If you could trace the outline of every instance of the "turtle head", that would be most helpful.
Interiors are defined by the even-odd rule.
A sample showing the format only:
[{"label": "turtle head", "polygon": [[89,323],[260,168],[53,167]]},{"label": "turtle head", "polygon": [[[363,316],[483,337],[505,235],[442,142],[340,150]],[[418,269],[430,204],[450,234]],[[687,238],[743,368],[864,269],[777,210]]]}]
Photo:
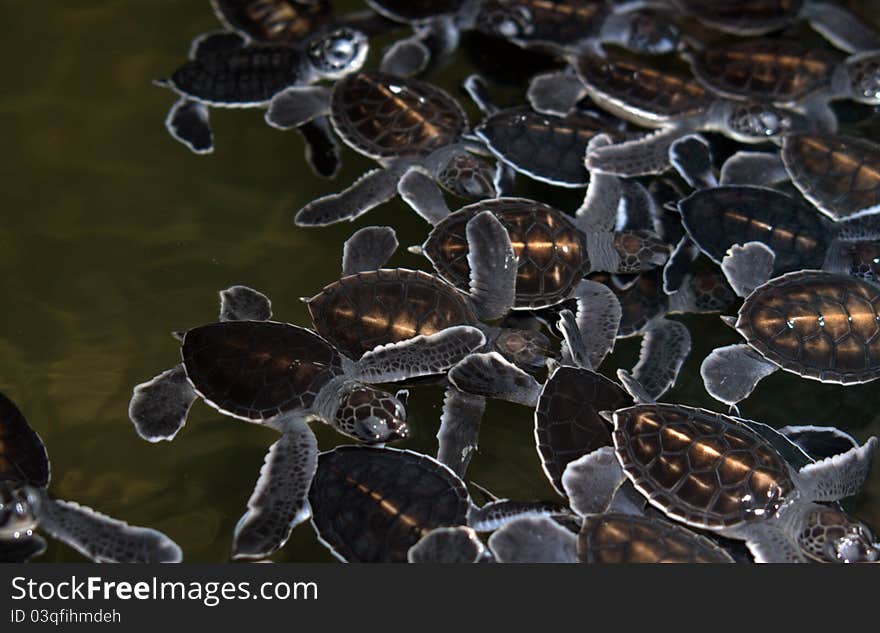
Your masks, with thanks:
[{"label": "turtle head", "polygon": [[32,487],[17,484],[13,485],[3,481],[0,485],[0,539],[16,539],[30,536],[37,523],[40,497]]},{"label": "turtle head", "polygon": [[338,393],[338,402],[332,425],[339,431],[363,442],[372,444],[389,442],[405,438],[408,434],[406,419],[406,409],[400,397],[364,384],[352,381],[344,384]]},{"label": "turtle head", "polygon": [[540,369],[546,366],[547,359],[555,357],[549,338],[539,331],[526,330],[522,329],[505,328],[499,333],[494,342],[494,349],[508,360],[519,367],[530,369]]},{"label": "turtle head", "polygon": [[870,529],[862,523],[833,508],[818,506],[807,516],[806,525],[799,535],[798,539],[800,547],[807,556],[813,559],[825,562],[838,562],[847,563],[880,561],[880,543],[875,542]]},{"label": "turtle head", "polygon": [[307,51],[308,57],[315,70],[325,79],[336,79],[360,69],[365,61],[369,47],[367,38],[362,32],[347,28],[341,28],[319,36],[310,41]]},{"label": "turtle head", "polygon": [[514,40],[528,38],[534,31],[534,21],[532,12],[529,7],[524,4],[510,3],[505,4],[499,3],[488,3],[488,6],[482,7],[477,18],[477,30],[503,39]]},{"label": "turtle head", "polygon": [[657,15],[641,11],[632,11],[609,16],[602,27],[601,40],[609,42],[613,42],[635,53],[654,55],[666,54],[675,51],[679,45],[681,33],[677,26]]},{"label": "turtle head", "polygon": [[444,189],[457,196],[467,199],[480,200],[497,196],[494,180],[495,172],[489,164],[464,150],[457,148],[451,148],[447,156],[442,157],[437,168],[437,181]]},{"label": "turtle head", "polygon": [[811,127],[803,115],[767,104],[755,102],[724,102],[727,109],[724,124],[731,138],[739,142],[748,143],[758,143],[777,139],[787,134],[808,131]]},{"label": "turtle head", "polygon": [[870,105],[880,104],[880,52],[872,51],[852,56],[844,66],[850,95],[853,100]]}]

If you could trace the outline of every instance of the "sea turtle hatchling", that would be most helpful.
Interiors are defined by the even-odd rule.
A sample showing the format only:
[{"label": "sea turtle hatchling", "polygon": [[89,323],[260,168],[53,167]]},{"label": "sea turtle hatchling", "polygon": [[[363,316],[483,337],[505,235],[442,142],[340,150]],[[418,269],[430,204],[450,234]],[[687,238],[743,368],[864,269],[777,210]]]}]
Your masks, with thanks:
[{"label": "sea turtle hatchling", "polygon": [[44,444],[15,404],[5,395],[0,392],[0,561],[23,562],[45,550],[45,542],[35,531],[40,528],[95,562],[118,562],[141,563],[180,562],[182,555],[180,548],[167,536],[153,529],[132,526],[75,503],[50,498],[47,490],[50,480],[50,465]]},{"label": "sea turtle hatchling", "polygon": [[390,382],[437,373],[449,364],[449,357],[459,357],[485,343],[482,333],[468,326],[451,327],[436,335],[418,337],[372,350],[356,361],[347,358],[314,332],[294,325],[272,321],[270,303],[265,296],[241,285],[221,292],[220,321],[191,329],[181,335],[181,364],[134,388],[128,414],[140,436],[150,441],[171,440],[183,426],[191,405],[199,397],[222,414],[271,427],[281,432],[281,438],[270,448],[247,510],[236,527],[233,552],[236,557],[264,557],[284,545],[293,526],[309,517],[306,497],[317,460],[316,440],[307,423],[313,419],[321,420],[343,434],[368,443],[391,442],[407,435],[406,412],[401,398],[373,387],[371,383]]},{"label": "sea turtle hatchling", "polygon": [[299,42],[322,29],[332,22],[334,13],[332,3],[328,0],[301,1],[295,0],[211,0],[211,4],[218,19],[225,27],[255,41],[263,43],[274,43]]},{"label": "sea turtle hatchling", "polygon": [[745,338],[745,343],[718,348],[703,360],[701,374],[706,390],[715,398],[730,405],[747,398],[760,380],[780,369],[817,381],[847,385],[869,382],[880,377],[880,288],[855,277],[815,270],[793,272],[771,279],[775,258],[772,251],[761,242],[750,242],[742,246],[734,246],[722,262],[722,269],[734,291],[745,299],[737,318],[721,317]]},{"label": "sea turtle hatchling", "polygon": [[868,474],[877,439],[872,437],[863,445],[840,455],[795,469],[784,460],[769,441],[748,426],[728,416],[701,409],[671,404],[640,404],[606,414],[613,423],[614,459],[604,464],[605,478],[613,490],[627,480],[655,507],[674,520],[733,539],[744,541],[757,562],[859,562],[880,560],[880,547],[866,526],[830,505],[822,505],[858,493]]},{"label": "sea turtle hatchling", "polygon": [[459,104],[447,93],[425,82],[382,73],[365,71],[349,75],[335,84],[332,90],[322,87],[295,87],[287,89],[274,100],[266,115],[269,124],[284,129],[299,126],[318,117],[329,115],[336,133],[356,151],[379,162],[382,168],[368,172],[345,191],[320,198],[303,207],[296,215],[295,222],[302,226],[321,226],[355,218],[394,197],[405,174],[415,171],[429,176],[438,196],[436,183],[457,196],[478,199],[495,196],[494,169],[469,152],[470,146],[462,139],[468,128],[466,115]]}]

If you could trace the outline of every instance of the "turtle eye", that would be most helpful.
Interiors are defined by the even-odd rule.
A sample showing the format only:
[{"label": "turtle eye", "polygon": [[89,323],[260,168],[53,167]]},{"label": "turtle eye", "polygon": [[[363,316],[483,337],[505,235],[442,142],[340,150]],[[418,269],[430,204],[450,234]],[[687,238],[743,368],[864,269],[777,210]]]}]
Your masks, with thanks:
[{"label": "turtle eye", "polygon": [[0,539],[18,539],[31,534],[36,525],[36,518],[38,498],[27,488],[14,488],[4,485],[0,490]]}]

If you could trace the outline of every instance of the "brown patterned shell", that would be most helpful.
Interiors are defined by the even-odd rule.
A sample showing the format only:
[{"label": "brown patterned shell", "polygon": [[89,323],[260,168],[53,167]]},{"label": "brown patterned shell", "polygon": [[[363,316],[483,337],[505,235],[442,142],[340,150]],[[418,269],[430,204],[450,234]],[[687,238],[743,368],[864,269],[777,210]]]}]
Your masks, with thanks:
[{"label": "brown patterned shell", "polygon": [[671,517],[697,527],[718,529],[767,518],[777,511],[794,489],[789,466],[767,440],[748,427],[727,416],[701,409],[665,404],[644,404],[617,411],[614,415],[615,427],[613,438],[618,458],[627,476],[649,501]]},{"label": "brown patterned shell", "polygon": [[705,23],[725,31],[745,35],[760,35],[785,27],[797,16],[804,4],[804,0],[673,0],[679,9],[695,17]]},{"label": "brown patterned shell", "polygon": [[752,40],[743,40],[724,47],[708,46],[697,54],[692,63],[693,72],[698,80],[713,91],[728,97],[772,101],[778,103],[791,103],[800,101],[815,92],[829,88],[834,69],[843,61],[841,56],[825,49],[808,48],[795,41],[772,38]]},{"label": "brown patterned shell", "polygon": [[657,518],[611,513],[585,517],[577,542],[577,553],[579,562],[588,563],[734,563],[733,558],[710,540],[685,528]]},{"label": "brown patterned shell", "polygon": [[782,158],[793,182],[804,195],[824,213],[835,220],[851,218],[880,210],[880,145],[865,139],[839,135],[806,136],[800,135],[785,138],[783,143]]},{"label": "brown patterned shell", "polygon": [[561,1],[535,0],[486,0],[481,3],[477,19],[477,28],[481,31],[494,36],[510,38],[525,43],[546,43],[558,45],[577,44],[600,30],[611,11],[609,3],[604,0],[567,0]]},{"label": "brown patterned shell", "polygon": [[284,323],[248,321],[232,321],[204,325],[185,332],[181,351],[187,376],[198,393],[212,406],[229,415],[252,421],[265,420],[285,412],[306,409],[312,405],[318,392],[331,379],[343,373],[341,356],[324,340],[309,330]]},{"label": "brown patterned shell", "polygon": [[437,277],[424,272],[405,269],[384,269],[347,276],[327,286],[317,295],[308,301],[308,306],[316,331],[342,352],[355,360],[377,346],[397,342],[419,335],[430,335],[454,325],[469,325],[477,322],[477,318],[469,301],[461,292]]},{"label": "brown patterned shell", "polygon": [[308,3],[291,0],[211,0],[219,19],[231,28],[259,42],[272,43],[298,42],[316,31],[331,20],[333,16],[333,8],[329,0],[316,0]]},{"label": "brown patterned shell", "polygon": [[659,126],[669,122],[686,119],[705,113],[716,98],[695,80],[658,70],[640,61],[634,61],[611,56],[604,58],[590,55],[581,57],[576,62],[575,67],[589,94],[599,105],[616,115],[640,125]]},{"label": "brown patterned shell", "polygon": [[441,276],[455,286],[466,290],[469,286],[468,250],[465,225],[477,214],[487,210],[493,212],[508,232],[518,260],[515,308],[538,308],[553,305],[567,299],[572,289],[589,269],[590,264],[586,248],[586,238],[565,214],[547,205],[526,199],[512,198],[497,198],[470,205],[448,216],[431,231],[423,247],[423,251]]},{"label": "brown patterned shell", "polygon": [[408,22],[416,22],[429,18],[455,14],[464,6],[467,0],[367,0],[367,4],[380,14],[393,20]]},{"label": "brown patterned shell", "polygon": [[669,306],[669,296],[663,290],[662,269],[656,269],[639,274],[634,283],[626,288],[621,288],[611,280],[611,276],[605,273],[593,274],[590,278],[606,285],[615,293],[621,305],[622,315],[618,331],[618,337],[628,337],[641,333],[651,320],[666,313]]},{"label": "brown patterned shell", "polygon": [[880,289],[856,278],[819,271],[801,271],[778,277],[757,288],[745,301],[739,312],[736,328],[755,349],[770,361],[789,371],[811,379],[842,384],[863,383],[880,377]]},{"label": "brown patterned shell", "polygon": [[25,484],[36,487],[46,487],[49,482],[49,463],[44,444],[15,404],[4,394],[0,393],[0,482],[8,482],[14,484]]},{"label": "brown patterned shell", "polygon": [[401,78],[377,72],[359,72],[347,76],[335,84],[331,99],[332,121],[337,132],[350,146],[367,156],[377,159],[424,156],[459,139],[468,127],[466,115],[459,104],[447,93],[427,83],[414,79]]}]

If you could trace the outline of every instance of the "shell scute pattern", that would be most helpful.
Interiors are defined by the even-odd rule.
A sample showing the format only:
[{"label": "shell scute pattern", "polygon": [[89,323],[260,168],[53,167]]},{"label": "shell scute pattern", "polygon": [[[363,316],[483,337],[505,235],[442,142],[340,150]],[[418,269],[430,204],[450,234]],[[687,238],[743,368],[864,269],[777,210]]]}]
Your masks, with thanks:
[{"label": "shell scute pattern", "polygon": [[185,334],[182,350],[184,365],[189,379],[198,393],[210,404],[234,416],[249,420],[264,420],[288,411],[306,409],[312,405],[318,392],[331,379],[343,373],[341,357],[327,342],[308,330],[283,323],[240,321],[209,324],[189,331]]},{"label": "shell scute pattern", "polygon": [[786,275],[770,281],[749,296],[740,310],[736,327],[750,345],[772,362],[790,371],[819,380],[844,384],[870,381],[880,375],[880,292],[873,286],[855,278],[816,271],[805,271]]},{"label": "shell scute pattern", "polygon": [[634,483],[651,501],[669,515],[694,526],[720,528],[763,518],[775,512],[794,488],[787,465],[773,448],[761,437],[729,417],[703,410],[671,405],[640,405],[615,413],[614,444],[622,466]]},{"label": "shell scute pattern", "polygon": [[24,483],[38,487],[45,487],[49,481],[49,465],[48,458],[44,445],[37,434],[30,426],[17,406],[4,394],[0,394],[0,482]]},{"label": "shell scute pattern", "polygon": [[688,13],[709,24],[717,24],[746,33],[754,33],[767,32],[784,26],[799,13],[805,0],[739,0],[735,2],[728,0],[675,0],[676,4]]},{"label": "shell scute pattern", "polygon": [[293,42],[301,40],[314,32],[320,27],[328,23],[332,16],[333,10],[331,3],[326,0],[318,0],[308,3],[302,3],[289,0],[214,0],[214,3],[226,22],[235,29],[242,31],[255,40],[267,42]]},{"label": "shell scute pattern", "polygon": [[610,11],[606,2],[594,0],[566,0],[562,2],[549,2],[545,0],[489,0],[482,3],[477,20],[477,28],[490,34],[511,37],[530,42],[546,42],[562,45],[571,43],[575,44],[600,28]]}]

